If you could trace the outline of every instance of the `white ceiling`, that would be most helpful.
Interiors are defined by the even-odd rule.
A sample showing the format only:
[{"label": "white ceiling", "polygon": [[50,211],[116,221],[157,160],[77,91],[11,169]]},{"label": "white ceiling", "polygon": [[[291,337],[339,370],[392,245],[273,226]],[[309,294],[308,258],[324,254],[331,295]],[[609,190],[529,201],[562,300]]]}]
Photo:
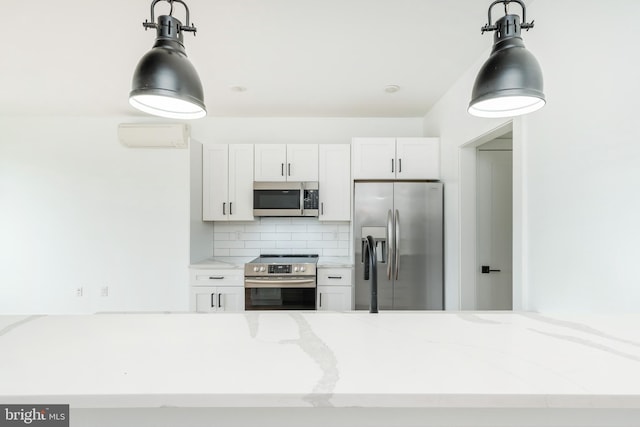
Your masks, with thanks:
[{"label": "white ceiling", "polygon": [[[469,67],[492,46],[492,34],[481,35],[479,29],[486,22],[489,0],[185,0],[198,29],[197,36],[185,32],[186,51],[202,78],[209,116],[356,116],[421,117]],[[4,84],[0,102],[0,114],[139,115],[128,103],[131,77],[138,60],[154,43],[155,30],[143,30],[142,21],[149,19],[151,0],[98,1],[94,0],[34,0],[6,2],[3,12],[5,43],[0,75]],[[163,1],[156,6],[156,16],[168,13],[168,3]],[[400,85],[400,90],[392,95],[384,91],[385,85]],[[183,7],[176,3],[174,15],[184,21]],[[246,92],[231,91],[232,86],[246,86]]]}]

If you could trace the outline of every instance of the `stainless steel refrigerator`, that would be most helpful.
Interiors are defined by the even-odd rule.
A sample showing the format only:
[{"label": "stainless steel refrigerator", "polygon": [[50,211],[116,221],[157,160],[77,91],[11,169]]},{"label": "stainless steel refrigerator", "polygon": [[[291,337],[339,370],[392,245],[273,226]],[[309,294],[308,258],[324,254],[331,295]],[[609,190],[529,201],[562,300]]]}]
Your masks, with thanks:
[{"label": "stainless steel refrigerator", "polygon": [[364,252],[367,235],[371,235],[376,243],[378,288],[378,309],[383,310],[444,310],[443,245],[443,184],[438,182],[400,181],[356,181],[354,194],[355,301],[355,310],[368,310],[370,303],[370,280],[364,280],[365,259]]}]

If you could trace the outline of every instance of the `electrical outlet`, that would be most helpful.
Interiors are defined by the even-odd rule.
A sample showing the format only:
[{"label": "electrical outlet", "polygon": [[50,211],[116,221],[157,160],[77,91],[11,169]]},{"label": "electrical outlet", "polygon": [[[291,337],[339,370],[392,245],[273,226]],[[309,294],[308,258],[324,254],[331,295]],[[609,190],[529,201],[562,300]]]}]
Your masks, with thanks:
[{"label": "electrical outlet", "polygon": [[78,297],[82,297],[83,295],[83,287],[78,287],[76,290],[76,296]]},{"label": "electrical outlet", "polygon": [[109,293],[109,289],[108,286],[103,286],[101,289],[100,295],[103,297],[108,297]]}]

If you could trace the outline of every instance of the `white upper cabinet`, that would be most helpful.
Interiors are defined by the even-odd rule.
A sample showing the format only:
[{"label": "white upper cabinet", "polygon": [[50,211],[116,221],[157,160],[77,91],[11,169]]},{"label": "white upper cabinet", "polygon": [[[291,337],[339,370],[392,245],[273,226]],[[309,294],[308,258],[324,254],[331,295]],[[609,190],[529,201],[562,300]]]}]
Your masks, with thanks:
[{"label": "white upper cabinet", "polygon": [[203,148],[203,220],[226,221],[244,221],[253,220],[253,144],[205,144]]},{"label": "white upper cabinet", "polygon": [[353,179],[421,179],[436,180],[440,179],[439,154],[439,138],[431,138],[418,137],[414,138],[352,138],[352,164]]},{"label": "white upper cabinet", "polygon": [[324,221],[349,221],[351,217],[351,185],[350,169],[351,165],[350,156],[350,146],[347,144],[319,144],[319,187],[320,205],[319,220]]},{"label": "white upper cabinet", "polygon": [[286,165],[286,144],[257,144],[255,147],[255,171],[254,175],[255,181],[286,181],[285,169]]},{"label": "white upper cabinet", "polygon": [[396,175],[396,179],[421,179],[440,180],[440,172],[439,138],[396,138],[396,158],[397,162]]},{"label": "white upper cabinet", "polygon": [[255,144],[255,181],[318,181],[318,144]]}]

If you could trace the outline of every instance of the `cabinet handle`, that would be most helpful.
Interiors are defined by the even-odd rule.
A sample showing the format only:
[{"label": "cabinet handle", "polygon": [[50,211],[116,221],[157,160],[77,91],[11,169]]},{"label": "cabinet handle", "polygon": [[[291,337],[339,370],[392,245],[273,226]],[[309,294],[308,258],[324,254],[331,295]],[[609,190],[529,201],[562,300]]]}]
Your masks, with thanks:
[{"label": "cabinet handle", "polygon": [[321,215],[324,215],[324,204],[322,201],[321,206]]},{"label": "cabinet handle", "polygon": [[281,176],[284,176],[284,163],[281,163]]},{"label": "cabinet handle", "polygon": [[393,174],[394,170],[394,160],[392,157],[391,162],[391,171]]},{"label": "cabinet handle", "polygon": [[319,293],[319,308],[323,307],[322,306],[322,293]]},{"label": "cabinet handle", "polygon": [[212,280],[220,280],[224,279],[224,276],[209,276],[209,279]]},{"label": "cabinet handle", "polygon": [[223,215],[226,215],[226,202],[223,202]]},{"label": "cabinet handle", "polygon": [[229,203],[230,207],[230,211],[229,214],[232,215],[232,202]]},{"label": "cabinet handle", "polygon": [[291,176],[291,165],[292,164],[288,163],[288,176]]},{"label": "cabinet handle", "polygon": [[219,293],[218,294],[218,307],[221,308],[222,308],[221,303],[221,295],[223,294]]},{"label": "cabinet handle", "polygon": [[402,165],[401,163],[401,159],[398,159],[398,172],[400,173],[402,172],[401,168],[402,170],[401,166]]},{"label": "cabinet handle", "polygon": [[215,308],[215,295],[217,294],[213,293],[211,295],[211,308]]},{"label": "cabinet handle", "polygon": [[342,276],[328,276],[328,279],[342,279]]}]

